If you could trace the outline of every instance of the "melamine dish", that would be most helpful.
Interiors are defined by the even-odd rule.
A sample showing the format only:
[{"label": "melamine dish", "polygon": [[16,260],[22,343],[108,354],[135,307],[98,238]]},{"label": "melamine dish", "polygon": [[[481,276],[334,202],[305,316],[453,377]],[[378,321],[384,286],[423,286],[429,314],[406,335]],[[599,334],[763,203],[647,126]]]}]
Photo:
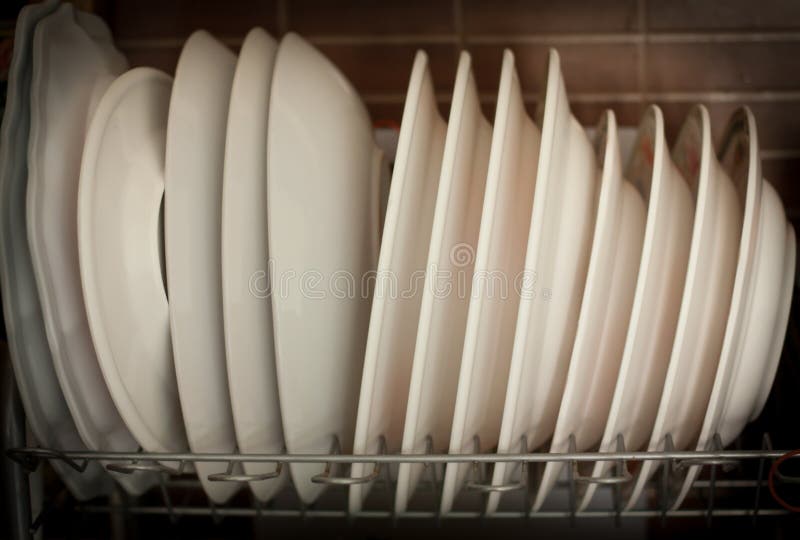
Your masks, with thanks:
[{"label": "melamine dish", "polygon": [[[506,384],[519,296],[516,289],[516,279],[523,270],[525,246],[536,178],[536,169],[541,133],[526,112],[513,53],[506,49],[503,57],[482,211],[475,255],[474,271],[450,439],[451,454],[489,451],[496,444],[503,396]],[[448,512],[467,474],[468,464],[447,464],[440,507],[442,512]]]},{"label": "melamine dish", "polygon": [[[387,453],[397,453],[403,441],[403,425],[409,394],[409,383],[420,316],[420,308],[427,285],[420,291],[414,278],[426,271],[426,258],[431,239],[437,188],[441,171],[447,125],[438,110],[427,55],[420,50],[416,56],[409,83],[383,229],[363,370],[353,449],[354,454],[378,453],[381,436]],[[371,484],[355,484],[349,490],[349,507],[351,512],[359,511]],[[354,478],[362,477],[371,464],[353,463],[351,473]]]},{"label": "melamine dish", "polygon": [[[278,43],[261,28],[255,28],[247,34],[242,46],[233,78],[227,123],[223,172],[221,223],[221,255],[222,299],[227,374],[238,450],[243,453],[278,454],[284,450],[275,364],[271,298],[253,289],[261,278],[266,279],[268,270],[267,165],[265,157],[270,89]],[[282,466],[280,477],[250,482],[250,489],[260,501],[266,502],[283,487],[288,479],[288,472]],[[243,469],[249,475],[270,475],[277,467],[273,463],[243,463]]]},{"label": "melamine dish", "polygon": [[[503,453],[533,451],[552,436],[565,381],[577,325],[588,265],[596,212],[598,167],[592,146],[582,127],[571,113],[557,52],[551,48],[548,61],[546,90],[537,112],[542,128],[542,134],[534,196],[515,333],[497,451]],[[495,465],[492,478],[492,486],[506,485],[511,472],[504,461]],[[494,490],[488,497],[487,512],[491,513],[497,508],[501,493]]]},{"label": "melamine dish", "polygon": [[[329,453],[336,444],[342,453],[351,453],[359,388],[370,313],[368,282],[376,261],[380,183],[382,152],[375,146],[369,116],[357,93],[341,74],[322,54],[294,33],[289,33],[281,40],[276,59],[271,90],[267,139],[268,194],[268,233],[271,256],[270,280],[276,286],[272,298],[277,371],[282,423],[288,453]],[[324,471],[324,464],[290,464],[293,481],[303,503],[312,503],[326,486],[311,480]]]},{"label": "melamine dish", "polygon": [[[455,396],[456,374],[461,358],[473,265],[472,249],[477,238],[487,168],[491,126],[482,114],[470,54],[462,52],[457,69],[452,102],[443,150],[444,154],[437,193],[431,195],[431,204],[435,201],[430,246],[424,253],[427,261],[412,369],[402,450],[406,453],[422,453],[430,440],[428,451],[446,451]],[[395,510],[405,510],[420,476],[420,466],[402,463],[395,500]],[[430,85],[429,98],[435,103],[434,89]]]},{"label": "melamine dish", "polygon": [[[14,44],[8,74],[7,93],[0,136],[0,279],[2,283],[3,312],[10,356],[27,422],[37,442],[45,447],[63,450],[86,450],[71,416],[57,377],[47,341],[41,305],[36,287],[26,232],[25,200],[28,180],[27,161],[27,146],[30,127],[30,99],[32,60],[32,44],[35,25],[42,19],[57,9],[59,1],[50,0],[43,3],[25,6],[19,12],[14,33]],[[111,482],[98,463],[91,463],[81,474],[59,460],[52,460],[52,465],[73,495],[80,501],[110,492]]]},{"label": "melamine dish", "polygon": [[[221,252],[221,219],[223,167],[229,100],[237,56],[205,31],[196,31],[185,42],[179,58],[170,100],[166,139],[164,217],[166,272],[169,295],[169,318],[175,369],[184,423],[190,449],[194,452],[228,453],[234,451],[236,444],[227,377],[222,308]],[[240,488],[241,484],[209,481],[208,474],[225,473],[226,463],[198,462],[195,465],[204,490],[214,503],[223,503]]]}]

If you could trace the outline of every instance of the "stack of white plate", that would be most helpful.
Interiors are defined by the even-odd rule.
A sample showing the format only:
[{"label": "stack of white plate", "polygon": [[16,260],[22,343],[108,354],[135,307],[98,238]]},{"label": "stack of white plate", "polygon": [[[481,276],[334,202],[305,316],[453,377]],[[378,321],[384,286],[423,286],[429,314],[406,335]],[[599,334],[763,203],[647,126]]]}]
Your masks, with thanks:
[{"label": "stack of white plate", "polygon": [[[543,452],[686,449],[728,445],[764,407],[777,367],[787,322],[795,265],[795,237],[775,189],[762,178],[755,121],[746,107],[734,113],[717,153],[712,147],[709,114],[701,104],[691,109],[670,152],[659,107],[646,109],[625,164],[613,111],[604,112],[591,138],[572,115],[556,50],[551,50],[536,116],[528,116],[512,52],[504,53],[493,122],[482,114],[469,53],[460,56],[447,122],[439,111],[426,53],[416,53],[392,172],[375,142],[368,112],[350,84],[323,55],[294,33],[277,41],[259,27],[247,34],[238,56],[206,32],[192,33],[183,48],[174,77],[150,68],[129,69],[101,20],[52,1],[24,8],[18,22],[0,150],[0,248],[4,310],[16,375],[33,433],[44,447],[68,450],[270,454]],[[553,462],[533,484],[517,469],[499,462],[486,477],[464,464],[447,464],[440,509],[447,512],[464,486],[489,492],[487,512],[495,512],[505,491],[529,489],[535,512],[545,504],[563,465]],[[226,502],[247,478],[256,498],[267,501],[291,476],[274,464],[246,464],[243,471],[226,470],[226,464],[199,462],[194,466],[211,500]],[[331,477],[322,464],[292,464],[291,479],[303,503],[312,503],[329,483],[349,483],[349,510],[360,510],[374,476],[372,464],[354,464],[347,479]],[[59,465],[65,483],[79,499],[107,492],[108,478],[98,466],[80,474]],[[626,505],[635,506],[656,462],[616,479],[600,461],[588,475],[627,483]],[[396,481],[395,510],[405,511],[424,468],[408,462],[391,471]],[[128,490],[139,494],[158,480],[148,471],[112,476]],[[691,468],[676,504],[680,504],[698,471]],[[589,483],[579,507],[589,506],[597,483]],[[138,464],[138,469],[164,469],[170,464]]]}]

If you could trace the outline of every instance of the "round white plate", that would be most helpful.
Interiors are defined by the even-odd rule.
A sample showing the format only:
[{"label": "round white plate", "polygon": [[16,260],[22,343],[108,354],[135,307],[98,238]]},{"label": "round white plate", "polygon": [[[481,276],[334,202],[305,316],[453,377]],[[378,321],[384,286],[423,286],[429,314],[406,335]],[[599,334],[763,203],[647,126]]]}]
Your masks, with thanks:
[{"label": "round white plate", "polygon": [[[735,276],[737,256],[742,224],[742,204],[738,199],[735,187],[717,160],[712,147],[710,119],[706,107],[699,105],[692,109],[684,122],[672,152],[674,162],[689,185],[696,203],[690,252],[677,328],[660,403],[648,446],[649,451],[663,450],[666,436],[670,434],[675,450],[683,450],[697,437],[713,384],[722,344]],[[647,482],[660,463],[656,461],[644,461],[626,506],[634,506]]]},{"label": "round white plate", "polygon": [[[633,305],[623,354],[609,414],[600,446],[600,452],[616,451],[618,435],[622,435],[626,450],[636,450],[647,442],[657,411],[679,315],[680,299],[684,283],[690,247],[694,207],[689,186],[675,166],[667,150],[662,111],[655,105],[647,109],[640,124],[632,155],[624,175],[636,188],[647,203],[647,219]],[[605,475],[611,466],[609,462],[600,461],[595,464],[591,476],[598,477]],[[588,486],[579,506],[581,510],[587,507],[597,488],[594,483]]]},{"label": "round white plate", "polygon": [[[574,436],[575,451],[585,451],[598,443],[608,416],[630,317],[645,228],[646,211],[641,194],[623,177],[616,121],[613,112],[609,110],[604,115],[596,131],[594,146],[597,159],[602,171],[596,221],[589,265],[572,356],[556,425],[549,451],[554,454],[570,451],[570,435]],[[563,467],[563,462],[547,462],[532,509],[538,512],[555,483]]]},{"label": "round white plate", "polygon": [[[195,31],[185,43],[178,62],[170,101],[166,140],[164,218],[165,249],[171,337],[180,401],[190,449],[194,452],[233,452],[236,446],[227,379],[222,314],[221,269],[221,211],[223,163],[229,100],[236,59],[232,52],[205,31]],[[216,503],[225,502],[241,484],[208,481],[208,474],[225,472],[226,463],[197,462],[196,469],[208,497]]]},{"label": "round white plate", "polygon": [[[81,158],[85,134],[95,105],[115,76],[125,70],[128,62],[114,47],[108,30],[99,18],[77,12],[71,5],[66,4],[38,23],[34,35],[31,92],[31,129],[28,153],[29,182],[27,195],[28,237],[39,296],[42,305],[46,332],[59,382],[81,437],[89,449],[100,451],[135,451],[138,445],[121,418],[106,386],[93,346],[82,293],[77,242],[77,205]],[[141,493],[158,479],[152,475],[113,475],[127,490],[135,494]]]},{"label": "round white plate", "polygon": [[[222,301],[228,378],[237,445],[240,452],[278,454],[284,451],[283,429],[281,425],[275,362],[271,301],[268,295],[259,292],[257,287],[266,285],[269,254],[267,232],[267,165],[265,157],[270,89],[277,46],[277,42],[261,28],[255,28],[248,33],[241,48],[232,85],[225,144],[221,221]],[[256,497],[263,502],[269,500],[288,481],[288,472],[283,468],[280,477],[250,483],[250,487]],[[242,465],[248,475],[262,475],[272,473],[277,465],[268,463],[246,463]]]},{"label": "round white plate", "polygon": [[[366,347],[353,448],[355,454],[378,453],[380,436],[384,438],[387,453],[396,453],[400,449],[418,326],[420,322],[420,306],[428,284],[421,290],[415,276],[425,275],[427,254],[430,243],[437,189],[441,170],[447,125],[439,113],[426,53],[418,51],[411,74],[387,205]],[[350,487],[349,506],[351,512],[359,511],[370,485],[356,484]],[[373,464],[354,463],[351,468],[353,478],[363,477]]]},{"label": "round white plate", "polygon": [[[277,52],[270,102],[267,153],[268,179],[268,231],[271,260],[272,303],[279,395],[286,447],[289,453],[329,453],[336,438],[342,453],[351,453],[359,388],[369,320],[370,298],[367,282],[376,262],[381,163],[382,153],[375,147],[369,116],[357,93],[341,74],[323,55],[294,33],[286,34]],[[326,486],[310,482],[313,476],[323,472],[325,464],[292,464],[290,468],[296,489],[304,503],[312,503]]]},{"label": "round white plate", "polygon": [[[404,453],[422,453],[426,451],[426,441],[429,436],[433,451],[446,451],[455,394],[456,373],[461,360],[467,305],[472,277],[473,249],[477,237],[492,127],[481,113],[476,84],[471,69],[471,56],[462,51],[457,71],[446,137],[444,131],[437,134],[445,149],[437,193],[430,193],[431,202],[435,201],[430,247],[423,255],[427,260],[416,344],[414,351],[408,402],[402,448]],[[419,478],[420,466],[401,464],[395,506],[397,511],[405,510]],[[426,93],[434,108],[435,100],[430,75],[426,70]],[[427,148],[423,145],[415,150],[416,155],[427,152]],[[414,213],[416,209],[407,207],[406,211]],[[409,131],[414,127],[413,120],[409,124]],[[465,258],[458,256],[463,249]],[[415,107],[410,101],[406,106]]]},{"label": "round white plate", "polygon": [[[48,344],[26,234],[25,201],[28,179],[27,164],[28,135],[30,128],[30,95],[32,62],[31,53],[34,29],[38,21],[55,11],[59,4],[57,0],[22,7],[17,18],[11,62],[9,67],[7,94],[0,137],[0,278],[2,282],[4,318],[11,360],[28,423],[35,438],[42,446],[64,450],[86,450],[71,416],[55,372]],[[111,483],[98,464],[93,462],[82,474],[56,459],[52,464],[73,495],[81,501],[110,492]]]},{"label": "round white plate", "polygon": [[[733,441],[749,419],[760,412],[765,387],[771,386],[782,342],[791,294],[791,284],[794,278],[793,270],[795,251],[793,230],[788,228],[782,203],[770,184],[762,179],[755,119],[749,109],[743,107],[733,115],[724,136],[720,154],[722,163],[736,185],[740,199],[744,201],[744,218],[732,301],[716,376],[696,448],[707,449],[713,444],[714,435],[719,434],[723,447]],[[677,508],[688,493],[701,468],[696,466],[690,468],[674,504]],[[791,276],[786,276],[787,265],[791,266]]]},{"label": "round white plate", "polygon": [[[535,184],[540,136],[540,131],[526,112],[513,53],[506,49],[503,57],[494,126],[489,153],[488,170],[474,263],[473,286],[470,297],[450,440],[450,454],[491,450],[496,443],[500,427],[500,414],[506,385],[519,298],[517,278],[523,270],[525,247]],[[448,513],[470,467],[448,464],[445,471],[441,510]],[[475,435],[479,441],[479,448],[475,448]]]},{"label": "round white plate", "polygon": [[162,269],[161,206],[163,198],[165,137],[172,78],[162,72],[148,68],[136,68],[122,75],[112,83],[99,101],[85,138],[78,195],[78,243],[81,275],[88,320],[98,360],[109,391],[123,419],[140,446],[147,452],[183,452],[187,446],[177,391],[170,340],[168,306]]},{"label": "round white plate", "polygon": [[[542,125],[542,137],[519,307],[498,445],[498,454],[536,449],[552,436],[565,381],[577,325],[588,265],[594,227],[598,186],[598,168],[592,145],[582,127],[571,113],[561,71],[558,53],[551,48],[547,70],[546,93],[537,113]],[[492,485],[501,485],[507,483],[512,469],[499,462],[494,468]],[[501,494],[493,491],[488,498],[487,511],[491,513],[497,508]],[[520,448],[523,436],[528,448]]]}]

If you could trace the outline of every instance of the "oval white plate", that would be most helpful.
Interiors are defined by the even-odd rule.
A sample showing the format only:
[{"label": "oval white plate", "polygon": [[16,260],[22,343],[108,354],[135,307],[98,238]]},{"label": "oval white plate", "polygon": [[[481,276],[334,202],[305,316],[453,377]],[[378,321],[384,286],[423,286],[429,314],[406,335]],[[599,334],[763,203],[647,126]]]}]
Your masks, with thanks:
[{"label": "oval white plate", "polygon": [[[712,148],[710,119],[706,107],[699,105],[692,109],[684,122],[672,152],[674,162],[689,185],[696,203],[690,252],[677,328],[660,403],[648,446],[649,451],[663,450],[666,436],[670,434],[675,450],[683,450],[695,439],[699,431],[713,383],[722,344],[735,276],[737,255],[742,225],[742,205],[737,196],[735,187],[717,160]],[[649,479],[660,463],[655,461],[644,461],[638,474],[626,507],[633,507]]]},{"label": "oval white plate", "polygon": [[[291,453],[329,453],[336,437],[342,452],[351,453],[359,388],[370,313],[369,293],[363,287],[375,265],[377,250],[379,180],[382,154],[375,146],[368,114],[356,91],[323,55],[294,33],[289,33],[281,41],[277,55],[270,99],[267,153],[268,175],[268,231],[271,260],[272,303],[280,406],[287,450]],[[326,486],[310,482],[312,477],[323,472],[324,464],[291,464],[290,470],[301,501],[311,504]]]},{"label": "oval white plate", "polygon": [[[438,110],[427,55],[420,50],[416,56],[411,74],[389,194],[378,263],[376,286],[373,296],[353,448],[355,454],[379,452],[379,438],[383,435],[387,452],[396,453],[401,447],[404,417],[409,396],[409,385],[423,293],[416,276],[424,275],[434,216],[434,208],[442,163],[447,125]],[[350,488],[349,508],[351,512],[359,511],[370,485],[356,484]],[[353,478],[363,477],[372,464],[354,463],[351,468]]]},{"label": "oval white plate", "polygon": [[[632,155],[624,174],[647,202],[647,219],[634,299],[623,355],[608,418],[600,445],[600,452],[616,451],[617,435],[622,435],[627,450],[636,450],[647,442],[657,411],[679,315],[680,299],[684,283],[690,247],[694,207],[689,187],[673,163],[666,145],[662,112],[656,105],[647,109],[640,124]],[[587,507],[597,488],[597,484],[589,484],[579,506],[581,510]],[[609,462],[597,462],[590,476],[597,477],[605,475],[611,466]]]},{"label": "oval white plate", "polygon": [[78,195],[78,242],[81,275],[88,320],[99,363],[110,394],[126,424],[141,447],[147,452],[183,452],[187,446],[177,389],[170,339],[168,305],[162,271],[161,217],[160,212],[164,188],[164,160],[166,127],[172,80],[167,74],[148,68],[137,68],[122,75],[111,84],[99,102],[85,139]]},{"label": "oval white plate", "polygon": [[[513,335],[519,299],[517,278],[523,269],[525,248],[535,185],[540,133],[533,121],[526,113],[513,53],[505,49],[503,58],[493,132],[490,147],[487,177],[474,266],[473,287],[471,291],[450,441],[450,453],[487,451],[495,446],[499,432],[501,407],[507,380]],[[446,468],[441,507],[443,513],[448,513],[470,467],[449,464]],[[474,437],[479,438],[480,448],[475,448]]]},{"label": "oval white plate", "polygon": [[[189,446],[193,452],[233,452],[236,446],[227,379],[222,315],[221,266],[221,210],[223,162],[229,100],[236,59],[234,54],[205,31],[196,31],[186,40],[178,62],[170,102],[167,132],[165,172],[164,225],[171,337],[180,399]],[[240,484],[208,481],[208,474],[225,472],[225,463],[197,462],[196,468],[204,489],[212,502],[223,503],[240,488]]]},{"label": "oval white plate", "polygon": [[[437,193],[430,198],[435,201],[430,249],[425,251],[427,263],[412,371],[402,449],[404,453],[422,453],[426,451],[426,440],[430,439],[433,451],[446,451],[455,396],[456,373],[461,358],[473,259],[471,250],[476,241],[487,166],[491,127],[482,114],[469,54],[462,51],[457,71],[446,137],[441,140],[444,144],[444,155]],[[420,477],[421,467],[410,464],[401,464],[395,502],[396,511],[401,512],[405,510]],[[460,258],[455,251],[464,249],[466,258]],[[430,86],[429,99],[436,103]]]},{"label": "oval white plate", "polygon": [[[43,310],[46,331],[58,379],[80,435],[89,449],[100,451],[135,451],[138,446],[119,414],[106,386],[92,342],[82,292],[79,266],[77,224],[77,205],[81,157],[85,133],[95,105],[115,76],[125,70],[128,62],[113,46],[107,27],[96,17],[74,11],[71,5],[66,4],[39,22],[34,35],[31,93],[31,128],[28,156],[27,229],[37,287]],[[158,480],[154,475],[113,475],[131,493],[140,494]]]},{"label": "oval white plate", "polygon": [[[30,122],[30,100],[33,34],[37,22],[54,11],[60,3],[55,0],[23,7],[17,18],[11,62],[9,67],[7,94],[0,137],[0,278],[2,282],[4,318],[9,344],[9,352],[27,421],[37,442],[45,447],[79,451],[86,450],[71,416],[55,372],[44,326],[42,311],[36,287],[26,232],[25,201],[28,178],[26,165]],[[81,474],[60,461],[54,459],[51,463],[76,499],[85,500],[109,492],[112,486],[99,464],[93,463]]]},{"label": "oval white plate", "polygon": [[[598,167],[592,146],[584,130],[571,113],[561,71],[558,53],[551,48],[548,61],[546,93],[537,113],[542,125],[542,138],[519,307],[498,445],[498,453],[522,452],[521,441],[525,436],[528,450],[533,450],[552,437],[576,331],[588,265],[595,219]],[[510,468],[499,462],[494,468],[492,485],[503,485],[509,480]],[[497,508],[501,493],[491,492],[486,509],[491,513]]]},{"label": "oval white plate", "polygon": [[[595,228],[588,271],[573,351],[555,430],[549,451],[554,454],[570,451],[570,435],[574,436],[575,451],[583,451],[591,448],[598,442],[607,419],[629,323],[646,222],[646,211],[641,194],[623,177],[616,121],[612,111],[606,111],[597,130],[594,146],[598,162],[602,170]],[[532,509],[539,511],[563,468],[563,463],[547,462]]]},{"label": "oval white plate", "polygon": [[[267,226],[267,165],[265,157],[270,89],[278,43],[261,28],[255,28],[248,33],[241,48],[232,85],[226,134],[221,218],[222,294],[227,370],[236,439],[239,452],[275,454],[284,452],[275,363],[271,298],[257,287],[266,285],[269,252]],[[288,481],[288,473],[282,469],[282,474],[277,478],[250,483],[250,487],[256,497],[263,502],[268,500]],[[255,475],[270,474],[277,466],[269,463],[246,463],[242,465],[247,474]]]}]

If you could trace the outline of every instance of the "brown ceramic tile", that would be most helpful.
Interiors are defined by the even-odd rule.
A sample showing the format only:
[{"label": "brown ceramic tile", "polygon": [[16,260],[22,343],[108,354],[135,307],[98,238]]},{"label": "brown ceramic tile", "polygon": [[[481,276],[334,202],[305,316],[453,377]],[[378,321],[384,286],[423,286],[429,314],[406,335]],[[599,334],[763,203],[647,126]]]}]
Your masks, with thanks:
[{"label": "brown ceramic tile", "polygon": [[587,32],[626,32],[637,29],[636,0],[613,0],[600,3],[595,0],[572,0],[557,2],[550,0],[517,0],[501,2],[490,0],[463,0],[463,21],[465,32],[472,34],[503,34],[507,33],[522,34],[546,33]]},{"label": "brown ceramic tile", "polygon": [[800,3],[795,0],[727,0],[707,1],[687,0],[647,1],[647,28],[652,31],[692,31],[705,30],[728,31],[755,30],[777,30],[800,29]]},{"label": "brown ceramic tile", "polygon": [[325,44],[318,47],[325,54],[337,65],[361,93],[388,93],[405,95],[413,62],[417,49],[424,49],[429,57],[429,63],[436,88],[440,91],[451,92],[454,81],[457,56],[455,46],[442,44],[423,44],[417,45],[388,45],[384,44],[354,45]]},{"label": "brown ceramic tile", "polygon": [[739,43],[691,44],[649,44],[647,52],[647,78],[648,90],[655,91],[722,91],[772,89],[772,90],[800,88],[800,70],[797,63],[800,56],[800,42],[737,42]]},{"label": "brown ceramic tile", "polygon": [[159,69],[173,76],[174,74],[180,52],[180,48],[146,48],[122,50],[130,62],[131,67],[147,66]]},{"label": "brown ceramic tile", "polygon": [[394,126],[398,128],[401,122],[404,104],[400,101],[391,103],[381,102],[367,102],[366,104],[373,122],[379,125]]},{"label": "brown ceramic tile", "polygon": [[800,217],[800,158],[786,159],[764,160],[762,166],[764,177],[774,186],[781,197],[788,215],[795,218]]},{"label": "brown ceramic tile", "polygon": [[[590,92],[633,91],[637,90],[636,61],[636,49],[634,45],[620,44],[599,44],[595,45],[563,45],[558,47],[566,85],[568,92]],[[515,61],[524,93],[538,94],[543,88],[545,81],[548,46],[535,44],[516,44],[509,47],[515,54]],[[497,45],[474,45],[469,48],[473,56],[473,63],[479,88],[485,92],[497,92],[504,47]]]},{"label": "brown ceramic tile", "polygon": [[438,34],[454,32],[453,2],[449,0],[338,0],[288,0],[287,5],[289,29],[312,35],[346,35],[350,34],[363,35],[386,34]]},{"label": "brown ceramic tile", "polygon": [[119,0],[110,4],[108,9],[111,27],[116,39],[179,38],[187,37],[194,29],[203,28],[220,37],[243,37],[253,26],[261,26],[274,34],[277,29],[276,17],[277,11],[276,4],[278,0],[240,0],[222,3],[211,0]]}]

